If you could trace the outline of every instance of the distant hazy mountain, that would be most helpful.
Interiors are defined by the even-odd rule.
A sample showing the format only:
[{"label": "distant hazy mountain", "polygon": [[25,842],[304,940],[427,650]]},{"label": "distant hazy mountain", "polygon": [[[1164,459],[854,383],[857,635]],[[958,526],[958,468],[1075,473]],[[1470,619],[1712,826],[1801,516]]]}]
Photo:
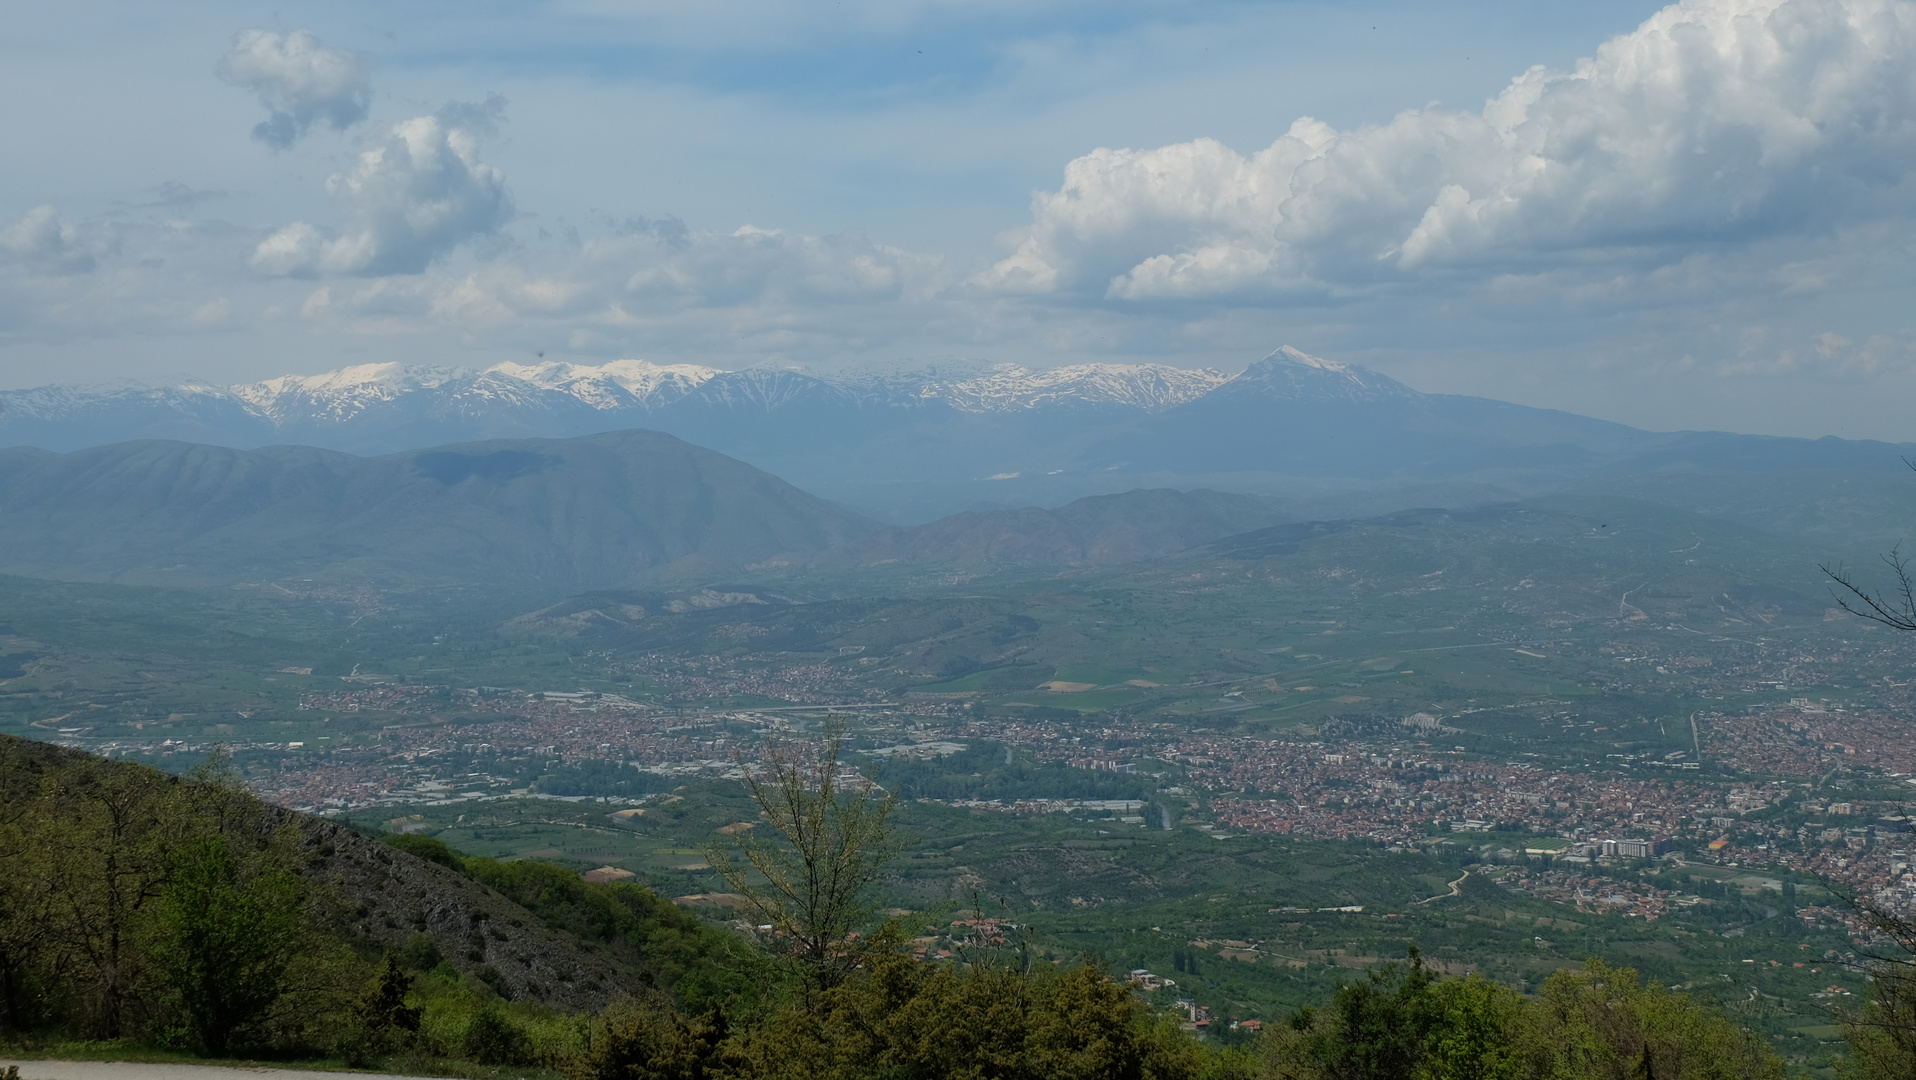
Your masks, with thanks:
[{"label": "distant hazy mountain", "polygon": [[1263,470],[1295,476],[1436,478],[1499,473],[1531,480],[1579,474],[1622,455],[1658,446],[1669,437],[1571,414],[1470,397],[1423,394],[1372,370],[1315,357],[1286,346],[1205,395],[1125,424],[1086,450],[1085,465],[1190,474],[1211,474]]},{"label": "distant hazy mountain", "polygon": [[60,454],[34,449],[0,450],[0,572],[37,576],[189,584],[296,577],[369,578],[425,584],[452,581],[502,585],[616,586],[668,568],[694,573],[812,555],[872,533],[874,524],[740,462],[655,432],[623,432],[566,440],[495,441],[366,458],[318,449],[277,447],[247,451],[163,441],[141,441]]},{"label": "distant hazy mountain", "polygon": [[502,433],[548,437],[659,425],[647,422],[675,413],[697,422],[716,413],[766,415],[783,411],[1016,413],[1043,410],[1115,409],[1145,412],[1167,408],[1198,397],[1229,380],[1223,373],[1158,365],[1083,365],[1036,373],[1015,367],[825,377],[774,368],[731,372],[691,365],[656,365],[638,359],[593,366],[554,362],[537,365],[501,364],[480,372],[386,364],[361,365],[313,376],[284,376],[250,384],[165,387],[121,386],[92,389],[56,386],[0,392],[0,439],[61,451],[140,437],[194,433],[213,443],[243,447],[273,443],[298,443],[362,453],[428,446],[445,434],[479,438]]},{"label": "distant hazy mountain", "polygon": [[743,463],[658,432],[631,431],[557,440],[494,440],[366,458],[310,447],[227,448],[153,439],[58,454],[29,447],[0,451],[0,574],[188,585],[294,579],[380,581],[401,584],[461,583],[520,589],[614,588],[650,580],[900,564],[930,568],[989,569],[1114,564],[1169,554],[1286,519],[1257,498],[1211,492],[1144,491],[1085,499],[1054,510],[973,511],[918,527],[883,527]]},{"label": "distant hazy mountain", "polygon": [[369,455],[486,438],[557,438],[638,428],[664,432],[732,456],[887,522],[927,521],[959,510],[1044,505],[1139,488],[1213,488],[1280,497],[1315,514],[1371,513],[1405,506],[1470,504],[1539,494],[1598,477],[1684,469],[1895,468],[1903,451],[1885,444],[1692,433],[1657,434],[1580,416],[1473,397],[1421,393],[1378,373],[1286,347],[1234,375],[1160,365],[1093,364],[1036,372],[1010,366],[948,365],[920,370],[823,375],[774,368],[737,371],[626,360],[601,365],[505,363],[481,372],[371,365],[236,386],[45,388],[0,393],[0,442],[67,451],[137,438],[166,438],[243,448],[295,444]]}]

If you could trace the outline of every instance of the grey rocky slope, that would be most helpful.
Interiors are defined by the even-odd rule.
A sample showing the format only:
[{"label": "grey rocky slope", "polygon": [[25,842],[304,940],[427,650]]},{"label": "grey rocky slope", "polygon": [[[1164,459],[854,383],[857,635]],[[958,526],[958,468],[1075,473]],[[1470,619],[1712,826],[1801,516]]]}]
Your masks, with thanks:
[{"label": "grey rocky slope", "polygon": [[491,968],[513,999],[533,999],[562,1010],[598,1010],[623,996],[642,992],[644,987],[631,971],[605,953],[546,926],[537,916],[475,880],[325,820],[278,810],[277,814],[300,825],[311,862],[306,874],[345,901],[347,929],[385,950],[400,950],[418,934],[430,935],[440,955],[461,972]]}]

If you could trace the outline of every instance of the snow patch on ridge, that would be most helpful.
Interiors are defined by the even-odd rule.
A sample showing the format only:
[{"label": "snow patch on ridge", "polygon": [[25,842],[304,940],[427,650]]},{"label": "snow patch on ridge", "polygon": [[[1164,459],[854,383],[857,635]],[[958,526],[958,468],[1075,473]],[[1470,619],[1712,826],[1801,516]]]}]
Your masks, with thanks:
[{"label": "snow patch on ridge", "polygon": [[391,401],[415,391],[439,388],[463,375],[458,369],[410,366],[391,362],[356,365],[311,376],[286,375],[256,383],[231,386],[228,391],[248,405],[252,411],[278,423],[298,413],[308,418],[343,420],[353,417],[375,403]]},{"label": "snow patch on ridge", "polygon": [[972,412],[998,412],[1027,410],[1067,404],[1116,405],[1156,412],[1200,397],[1230,380],[1230,375],[1210,369],[1189,369],[1157,364],[1131,365],[1093,363],[1034,372],[1015,365],[1001,365],[985,376],[946,383],[930,382],[923,385],[921,396],[943,400],[960,410]]},{"label": "snow patch on ridge", "polygon": [[206,385],[81,387],[59,386],[0,392],[0,416],[55,424],[136,409],[142,428],[159,414],[207,418],[219,409],[254,418],[286,436],[324,440],[326,429],[371,425],[375,430],[462,418],[475,431],[568,431],[584,424],[648,424],[646,416],[676,404],[728,411],[771,411],[809,404],[831,409],[910,408],[939,405],[971,414],[1000,414],[1076,408],[1163,411],[1212,395],[1362,401],[1417,398],[1416,392],[1379,373],[1284,346],[1239,374],[1158,364],[1087,363],[1036,371],[1015,364],[941,363],[920,368],[831,375],[769,367],[730,371],[694,364],[659,364],[640,359],[619,359],[596,365],[556,361],[528,364],[505,362],[480,371],[386,363],[361,364],[312,375],[292,375],[232,386]]},{"label": "snow patch on ridge", "polygon": [[[650,408],[678,399],[723,372],[719,369],[690,364],[662,365],[639,359],[622,359],[595,366],[553,361],[531,366],[506,361],[486,370],[491,373],[514,378],[548,390],[566,393],[599,410],[613,409],[636,404]],[[626,394],[615,393],[614,386]]]},{"label": "snow patch on ridge", "polygon": [[1354,365],[1310,355],[1287,344],[1251,366],[1224,386],[1229,394],[1251,393],[1293,399],[1340,400],[1373,402],[1390,399],[1411,400],[1422,396],[1417,391],[1380,373]]}]

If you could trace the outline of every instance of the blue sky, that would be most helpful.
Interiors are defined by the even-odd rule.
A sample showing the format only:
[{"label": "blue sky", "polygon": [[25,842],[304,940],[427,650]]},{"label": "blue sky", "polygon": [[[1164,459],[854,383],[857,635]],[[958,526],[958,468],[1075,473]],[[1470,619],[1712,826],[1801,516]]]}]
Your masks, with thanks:
[{"label": "blue sky", "polygon": [[0,51],[7,167],[0,188],[0,386],[189,376],[227,382],[383,360],[479,367],[533,356],[835,367],[970,357],[1039,367],[1098,360],[1238,368],[1282,343],[1379,368],[1423,390],[1482,394],[1642,424],[1916,440],[1911,214],[1916,214],[1916,8],[1888,0],[1717,0],[1679,5],[1560,3],[713,2],[697,4],[576,0],[549,4],[374,4],[12,5]]}]

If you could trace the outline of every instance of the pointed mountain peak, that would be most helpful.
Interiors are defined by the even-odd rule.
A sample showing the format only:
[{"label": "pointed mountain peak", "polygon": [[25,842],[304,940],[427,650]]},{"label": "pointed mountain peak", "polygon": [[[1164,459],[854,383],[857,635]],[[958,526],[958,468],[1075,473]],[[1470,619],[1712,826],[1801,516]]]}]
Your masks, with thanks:
[{"label": "pointed mountain peak", "polygon": [[1266,363],[1284,361],[1322,370],[1344,373],[1352,372],[1352,367],[1344,363],[1314,356],[1288,344],[1280,347],[1264,359]]},{"label": "pointed mountain peak", "polygon": [[1247,392],[1294,399],[1328,399],[1362,401],[1407,400],[1421,397],[1417,392],[1389,377],[1361,366],[1314,356],[1286,344],[1250,366],[1220,389],[1233,395]]}]

